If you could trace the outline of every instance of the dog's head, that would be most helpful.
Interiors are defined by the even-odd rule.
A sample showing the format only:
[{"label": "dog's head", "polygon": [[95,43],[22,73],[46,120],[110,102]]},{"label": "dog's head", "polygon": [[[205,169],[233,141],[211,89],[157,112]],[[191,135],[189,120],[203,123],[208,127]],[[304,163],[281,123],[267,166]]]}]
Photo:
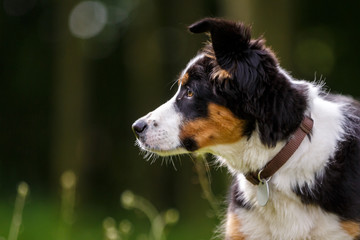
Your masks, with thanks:
[{"label": "dog's head", "polygon": [[297,127],[301,121],[306,107],[306,101],[303,93],[294,86],[284,71],[279,68],[277,59],[271,50],[265,46],[262,38],[251,40],[250,28],[241,23],[237,23],[218,19],[206,18],[190,26],[189,30],[194,33],[210,32],[211,42],[204,47],[195,58],[191,60],[181,74],[178,83],[178,89],[175,95],[166,103],[135,122],[133,128],[141,148],[162,155],[169,155],[193,152],[211,152],[214,146],[231,144],[243,140],[249,140],[255,133],[262,144],[270,147],[289,136]]}]

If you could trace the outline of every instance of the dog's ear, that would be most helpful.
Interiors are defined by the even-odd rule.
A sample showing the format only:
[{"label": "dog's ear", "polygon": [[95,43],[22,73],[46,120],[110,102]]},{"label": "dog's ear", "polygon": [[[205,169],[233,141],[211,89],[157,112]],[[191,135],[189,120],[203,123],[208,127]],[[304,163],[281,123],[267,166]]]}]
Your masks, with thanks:
[{"label": "dog's ear", "polygon": [[212,44],[218,64],[224,69],[229,69],[234,61],[242,57],[242,55],[246,53],[250,46],[251,35],[250,32],[250,28],[242,23],[231,22],[227,20],[211,18],[205,18],[189,26],[189,31],[193,33],[199,33],[210,32],[211,36]]}]

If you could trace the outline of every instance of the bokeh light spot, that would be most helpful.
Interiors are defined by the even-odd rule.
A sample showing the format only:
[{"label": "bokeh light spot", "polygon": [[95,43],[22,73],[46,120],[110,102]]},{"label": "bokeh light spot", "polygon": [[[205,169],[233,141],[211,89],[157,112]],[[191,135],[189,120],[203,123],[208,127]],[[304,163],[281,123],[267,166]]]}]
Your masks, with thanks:
[{"label": "bokeh light spot", "polygon": [[83,1],[76,5],[71,12],[69,18],[69,27],[72,34],[76,37],[83,39],[88,39],[93,37],[97,35],[102,31],[105,26],[107,22],[107,9],[104,4],[98,1]]}]

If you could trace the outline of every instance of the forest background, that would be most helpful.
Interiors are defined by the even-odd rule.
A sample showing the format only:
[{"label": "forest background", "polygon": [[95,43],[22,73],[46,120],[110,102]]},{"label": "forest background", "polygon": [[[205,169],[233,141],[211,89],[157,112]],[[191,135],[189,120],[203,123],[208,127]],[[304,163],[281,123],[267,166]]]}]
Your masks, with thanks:
[{"label": "forest background", "polygon": [[[131,211],[131,200],[144,204],[148,210],[164,212],[172,226],[166,226],[161,239],[210,239],[219,221],[215,214],[213,197],[223,207],[231,177],[224,168],[216,168],[209,156],[210,171],[204,173],[205,165],[199,165],[186,155],[168,164],[160,159],[154,162],[144,160],[135,146],[131,126],[134,121],[167,100],[175,92],[170,87],[190,58],[194,56],[208,38],[204,35],[189,34],[186,26],[206,16],[219,17],[245,22],[252,25],[254,37],[264,36],[279,58],[282,66],[296,78],[312,81],[326,81],[327,90],[355,96],[360,96],[360,46],[360,1],[308,0],[95,0],[88,1],[69,0],[1,0],[0,12],[0,239],[132,239],[156,238],[154,219],[149,222],[141,210]],[[212,185],[206,186],[208,178]]]}]

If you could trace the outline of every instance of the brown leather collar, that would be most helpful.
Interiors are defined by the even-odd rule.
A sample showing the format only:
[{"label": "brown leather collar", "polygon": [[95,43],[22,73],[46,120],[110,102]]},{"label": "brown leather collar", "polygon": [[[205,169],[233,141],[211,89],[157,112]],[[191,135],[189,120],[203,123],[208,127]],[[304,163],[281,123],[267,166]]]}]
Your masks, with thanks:
[{"label": "brown leather collar", "polygon": [[264,168],[255,172],[250,172],[245,175],[246,179],[252,183],[252,184],[257,185],[262,181],[266,181],[278,170],[282,167],[293,154],[297,149],[300,145],[305,137],[307,135],[311,132],[313,125],[313,120],[309,117],[305,116],[299,127],[288,142],[286,144],[274,158],[266,164]]}]

